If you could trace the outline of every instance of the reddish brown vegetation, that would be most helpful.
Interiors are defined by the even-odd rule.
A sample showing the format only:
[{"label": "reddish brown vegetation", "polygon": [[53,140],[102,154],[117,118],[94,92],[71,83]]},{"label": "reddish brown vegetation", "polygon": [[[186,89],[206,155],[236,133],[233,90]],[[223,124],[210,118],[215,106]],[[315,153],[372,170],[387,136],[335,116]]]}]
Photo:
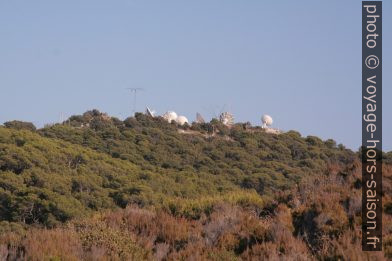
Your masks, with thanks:
[{"label": "reddish brown vegetation", "polygon": [[[173,215],[161,209],[143,209],[136,206],[129,206],[125,209],[97,215],[88,219],[72,222],[63,227],[50,230],[33,228],[24,233],[6,232],[0,238],[0,259],[45,260],[226,260],[312,260],[316,259],[327,260],[383,260],[392,257],[392,216],[386,207],[384,215],[384,253],[366,253],[361,251],[360,232],[361,189],[357,184],[361,176],[359,162],[349,167],[330,166],[327,174],[304,182],[295,189],[279,193],[274,201],[267,206],[262,213],[227,202],[215,203],[209,216],[204,214],[198,219],[194,219]],[[389,206],[391,202],[392,167],[387,165],[384,169],[384,205]]]}]

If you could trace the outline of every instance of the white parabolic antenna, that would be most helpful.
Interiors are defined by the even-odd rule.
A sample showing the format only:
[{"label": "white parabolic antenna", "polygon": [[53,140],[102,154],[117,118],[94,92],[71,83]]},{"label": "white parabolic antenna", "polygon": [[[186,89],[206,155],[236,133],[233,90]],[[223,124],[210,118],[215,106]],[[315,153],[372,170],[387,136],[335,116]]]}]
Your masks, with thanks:
[{"label": "white parabolic antenna", "polygon": [[175,121],[177,120],[177,116],[178,117],[176,112],[172,111],[167,111],[169,112],[166,112],[163,116],[164,119],[170,123],[174,120]]},{"label": "white parabolic antenna", "polygon": [[178,116],[176,120],[177,123],[182,126],[183,125],[186,123],[189,123],[187,118],[184,116]]},{"label": "white parabolic antenna", "polygon": [[263,115],[261,119],[262,119],[262,127],[265,128],[266,128],[272,125],[273,121],[272,117],[268,115],[264,114],[266,115]]},{"label": "white parabolic antenna", "polygon": [[220,114],[219,118],[220,122],[221,122],[225,125],[233,125],[234,123],[234,118],[233,114],[232,114],[228,112],[224,112]]},{"label": "white parabolic antenna", "polygon": [[154,117],[155,111],[152,110],[148,107],[146,107],[146,114],[151,117]]}]

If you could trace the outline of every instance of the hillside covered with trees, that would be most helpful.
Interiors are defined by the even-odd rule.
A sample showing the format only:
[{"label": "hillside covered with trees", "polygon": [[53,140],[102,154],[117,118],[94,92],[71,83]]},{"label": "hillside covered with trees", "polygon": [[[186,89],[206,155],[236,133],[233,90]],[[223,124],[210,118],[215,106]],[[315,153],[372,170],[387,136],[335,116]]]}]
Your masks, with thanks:
[{"label": "hillside covered with trees", "polygon": [[243,122],[228,127],[215,120],[208,123],[178,126],[174,123],[168,123],[159,117],[152,118],[139,113],[122,121],[93,109],[81,115],[73,116],[63,123],[36,129],[32,123],[12,121],[0,126],[0,260],[243,260],[360,260],[392,258],[392,152],[384,153],[383,185],[384,189],[384,249],[383,253],[361,253],[361,167],[359,155],[330,139],[324,141],[314,136],[302,137],[297,131],[289,131],[278,135],[267,133],[262,129]]}]

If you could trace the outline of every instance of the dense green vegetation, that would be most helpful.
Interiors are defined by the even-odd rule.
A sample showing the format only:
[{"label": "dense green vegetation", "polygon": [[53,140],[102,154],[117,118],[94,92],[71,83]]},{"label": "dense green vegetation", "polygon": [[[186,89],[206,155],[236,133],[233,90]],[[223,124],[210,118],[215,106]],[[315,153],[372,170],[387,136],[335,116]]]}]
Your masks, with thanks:
[{"label": "dense green vegetation", "polygon": [[98,153],[90,149],[54,139],[47,139],[28,131],[15,131],[0,127],[0,168],[1,172],[0,187],[0,197],[1,203],[0,214],[3,220],[30,224],[39,223],[49,226],[69,220],[70,218],[84,216],[90,211],[94,211],[105,208],[124,207],[130,203],[136,203],[142,206],[162,203],[171,197],[193,198],[199,195],[204,195],[235,190],[233,185],[215,176],[209,177],[204,174],[198,175],[189,171],[155,172],[123,160],[113,158],[103,153]]},{"label": "dense green vegetation", "polygon": [[[343,235],[354,240],[358,236],[353,228],[360,224],[357,200],[360,196],[360,179],[357,154],[330,140],[323,141],[315,136],[302,137],[298,132],[292,131],[277,135],[265,133],[262,129],[245,124],[237,124],[229,128],[214,120],[209,123],[188,125],[181,127],[165,122],[161,117],[153,118],[140,114],[122,121],[95,110],[68,118],[66,122],[37,130],[32,124],[16,121],[5,123],[0,129],[0,222],[0,232],[7,236],[0,238],[0,256],[2,242],[6,242],[9,260],[21,254],[38,261],[54,252],[66,259],[92,259],[97,247],[104,252],[103,257],[125,259],[133,258],[146,259],[156,258],[159,247],[166,249],[163,258],[175,259],[189,257],[197,247],[202,257],[216,260],[257,257],[266,258],[266,246],[251,247],[263,242],[276,250],[271,255],[287,255],[296,248],[301,252],[298,257],[302,260],[317,255],[321,248],[331,247],[324,255],[333,259],[347,254],[344,249],[337,251],[333,245],[325,246],[321,237],[326,236],[337,244]],[[68,246],[73,251],[77,248],[80,253],[71,258],[57,252],[56,245],[36,256],[28,250],[34,240],[53,240],[58,237],[70,237],[75,245]],[[142,213],[149,223],[144,226],[158,228],[142,232],[132,223],[125,229],[118,221],[109,222],[107,216],[127,219],[128,212],[117,211],[131,205],[133,213]],[[158,218],[147,219],[156,215],[166,216],[166,222],[180,222],[178,236],[162,227]],[[385,212],[389,219],[391,213],[391,183],[386,180]],[[134,238],[120,252],[106,237],[121,241],[124,236]],[[276,224],[292,245],[282,246],[284,239],[275,234]],[[216,223],[235,222],[235,231],[219,227]],[[187,232],[199,234],[203,239],[192,241]],[[47,232],[30,228],[35,226],[55,228]],[[18,247],[26,250],[12,250],[10,234]],[[384,162],[391,163],[392,153],[384,153]],[[92,243],[86,235],[100,238],[99,244]],[[164,233],[150,243],[152,233]],[[213,242],[203,231],[207,229],[214,235]],[[217,256],[208,256],[209,248],[214,249]],[[264,217],[273,217],[277,222],[266,221]],[[247,222],[249,218],[255,222],[250,228]],[[388,176],[392,169],[388,167],[384,174]],[[345,247],[357,247],[358,241]],[[218,233],[210,226],[218,226]],[[101,214],[108,209],[112,214]],[[108,228],[107,234],[98,234]],[[321,192],[317,196],[309,191]],[[385,244],[392,244],[392,239]]]}]

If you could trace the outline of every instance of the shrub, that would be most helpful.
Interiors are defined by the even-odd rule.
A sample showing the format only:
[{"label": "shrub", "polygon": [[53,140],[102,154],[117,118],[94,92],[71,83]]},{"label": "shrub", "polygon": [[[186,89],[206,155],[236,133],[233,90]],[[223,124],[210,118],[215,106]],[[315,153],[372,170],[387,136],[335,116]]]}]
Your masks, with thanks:
[{"label": "shrub", "polygon": [[14,120],[15,121],[9,121],[4,123],[4,125],[5,127],[14,129],[19,130],[24,130],[35,131],[36,129],[36,128],[33,123],[29,122],[18,121]]}]

